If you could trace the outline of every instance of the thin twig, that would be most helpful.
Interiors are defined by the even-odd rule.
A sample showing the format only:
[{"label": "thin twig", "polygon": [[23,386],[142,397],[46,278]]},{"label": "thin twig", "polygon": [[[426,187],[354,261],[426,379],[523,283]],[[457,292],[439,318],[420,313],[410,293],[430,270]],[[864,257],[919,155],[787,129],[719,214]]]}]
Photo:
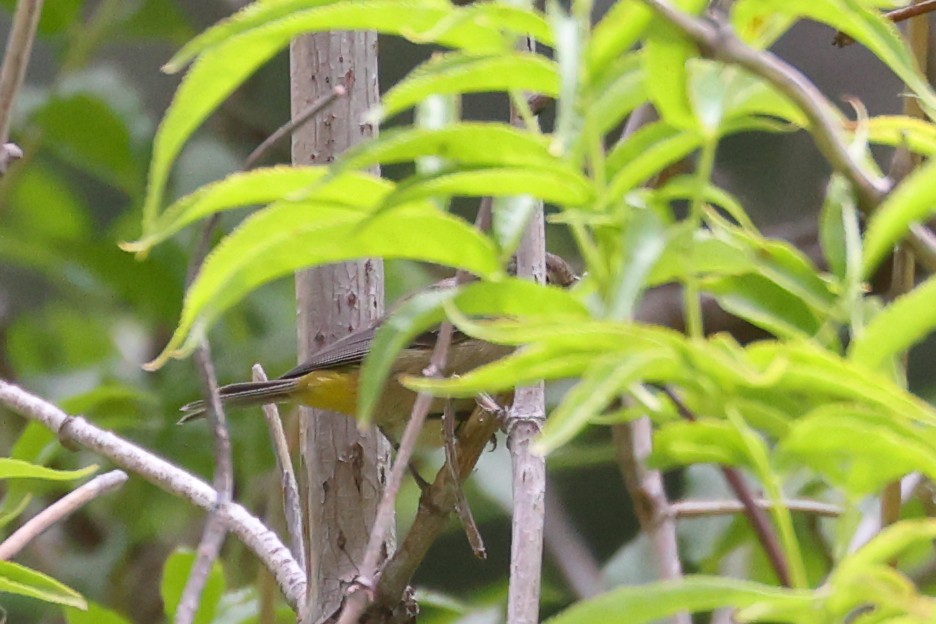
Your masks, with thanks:
[{"label": "thin twig", "polygon": [[[669,512],[674,518],[694,518],[724,515],[731,515],[744,512],[744,505],[737,500],[717,500],[713,501],[695,500],[684,500],[675,502],[670,505]],[[837,517],[843,513],[843,509],[837,505],[802,499],[783,500],[783,506],[791,511],[804,513],[822,517]],[[771,509],[773,504],[770,500],[761,498],[754,498],[754,504],[763,509]]]},{"label": "thin twig", "polygon": [[[483,539],[475,521],[462,487],[456,487],[456,511],[473,552],[478,559],[486,559],[487,555]],[[446,400],[443,414],[443,433],[445,456],[445,464],[448,468],[454,483],[458,484],[457,472],[458,456],[456,445],[455,416],[451,400]]]},{"label": "thin twig", "polygon": [[43,4],[42,0],[18,0],[7,43],[2,68],[0,68],[0,175],[4,174],[11,162],[22,157],[23,152],[17,145],[8,142],[13,106],[18,92],[23,82],[34,42],[37,27]]},{"label": "thin twig", "polygon": [[[456,486],[449,468],[442,466],[431,486],[422,493],[418,510],[409,531],[383,569],[376,590],[375,608],[392,608],[396,606],[418,567],[439,535],[448,527],[448,519],[457,501]],[[460,426],[457,480],[462,482],[469,476],[481,454],[500,425],[502,415],[487,410],[479,406],[468,420]]]},{"label": "thin twig", "polygon": [[[277,406],[273,402],[262,406],[270,435],[279,472],[282,491],[284,516],[293,555],[304,570],[305,567],[305,552],[301,504],[297,482],[284,430]],[[260,364],[255,364],[252,368],[253,381],[258,382],[267,381],[268,377]]]},{"label": "thin twig", "polygon": [[[414,404],[410,418],[404,430],[374,521],[361,569],[338,620],[338,624],[355,624],[366,607],[373,599],[373,591],[376,586],[378,568],[384,553],[383,545],[385,537],[391,526],[396,498],[403,479],[407,471],[421,431],[424,425],[433,397],[426,393],[419,393]],[[450,322],[442,322],[430,360],[430,364],[422,373],[427,377],[439,377],[445,368],[454,328]]]},{"label": "thin twig", "polygon": [[337,85],[328,93],[324,94],[272,133],[248,155],[244,162],[243,170],[251,169],[277,144],[285,138],[291,136],[292,132],[309,121],[317,114],[338,99],[345,96],[348,90],[342,85]]},{"label": "thin twig", "polygon": [[[652,449],[652,424],[646,416],[632,422],[611,427],[619,467],[642,530],[652,544],[656,554],[654,558],[659,570],[660,578],[666,580],[677,580],[683,577],[681,561],[679,557],[675,520],[664,487],[663,477],[660,471],[647,467],[647,461]],[[685,611],[673,616],[673,621],[679,624],[691,624],[691,615]]]},{"label": "thin twig", "polygon": [[[424,393],[419,393],[414,403],[410,417],[405,428],[377,511],[360,573],[351,589],[339,619],[339,624],[349,624],[357,622],[364,610],[375,598],[380,560],[385,554],[382,545],[392,522],[396,498],[405,472],[409,470],[411,458],[419,435],[424,425],[433,397]],[[439,333],[430,358],[430,364],[422,373],[428,377],[439,377],[445,369],[454,329],[450,322],[446,321],[440,324]],[[482,198],[475,225],[483,231],[490,227],[492,204],[491,198]],[[455,276],[453,285],[457,287],[473,278],[467,271],[459,270]],[[452,486],[457,489],[461,488],[459,479],[451,479]],[[471,519],[466,531],[470,541],[473,520]],[[456,492],[456,500],[465,501],[464,494]],[[448,470],[444,465],[442,471]]]},{"label": "thin twig", "polygon": [[[895,23],[898,23],[919,16],[927,14],[936,10],[936,0],[923,0],[909,6],[896,9],[885,13],[884,17]],[[855,40],[839,30],[835,36],[833,42],[837,47],[844,47],[853,44]]]},{"label": "thin twig", "polygon": [[[110,432],[100,429],[80,417],[69,416],[53,405],[7,382],[0,381],[0,403],[16,413],[40,423],[58,435],[64,445],[78,445],[104,456],[119,466],[142,477],[162,489],[187,500],[206,511],[217,507],[218,494],[210,485],[161,458]],[[259,520],[240,505],[229,501],[218,509],[218,515],[226,525],[258,558],[273,575],[288,604],[295,610],[304,598],[306,589],[305,573],[276,535]]]},{"label": "thin twig", "polygon": [[[876,513],[872,513],[864,516],[855,531],[849,544],[847,551],[850,553],[856,551],[863,546],[875,536],[882,529],[880,515]],[[909,500],[918,486],[923,481],[923,477],[918,473],[913,473],[904,477],[900,483],[900,497],[902,502]]]},{"label": "thin twig", "polygon": [[[533,624],[539,621],[539,612],[545,516],[546,470],[545,457],[532,452],[533,443],[538,437],[545,421],[545,386],[540,382],[516,388],[513,405],[508,412],[506,421],[507,445],[511,455],[513,507],[511,527],[511,549],[507,609],[507,621],[513,624]],[[545,239],[545,225],[543,207],[541,202],[534,210],[527,224],[527,228],[516,254],[517,276],[541,284],[546,282]],[[536,127],[537,119],[527,120],[523,110],[517,108],[518,100],[514,98],[510,113],[510,124],[517,127],[525,127],[531,123]],[[535,52],[535,42],[530,36],[518,40],[516,47],[522,51]]]},{"label": "thin twig", "polygon": [[196,366],[203,385],[203,394],[208,406],[207,415],[214,440],[215,464],[213,481],[217,497],[216,503],[205,523],[194,561],[175,613],[175,624],[188,624],[194,621],[201,595],[214,562],[220,553],[228,529],[220,517],[219,510],[233,499],[233,464],[230,439],[223,407],[221,403],[217,380],[207,339],[203,337],[194,354]]},{"label": "thin twig", "polygon": [[[741,66],[770,83],[799,107],[810,123],[810,134],[819,150],[832,167],[850,182],[855,192],[859,206],[864,213],[870,215],[890,192],[892,185],[888,179],[879,177],[869,170],[861,160],[852,157],[848,149],[848,142],[832,110],[833,106],[815,86],[796,69],[772,53],[751,48],[738,38],[727,24],[707,21],[681,12],[665,0],[640,0],[646,5],[702,48],[704,54],[717,60]],[[907,239],[919,262],[931,271],[936,271],[936,239],[924,225],[916,224],[911,228]]]},{"label": "thin twig", "polygon": [[30,542],[41,534],[55,523],[63,520],[79,508],[98,497],[111,491],[124,484],[128,478],[126,473],[120,470],[114,470],[105,474],[97,476],[75,489],[47,507],[30,519],[0,544],[0,561],[12,559]]},{"label": "thin twig", "polygon": [[[744,511],[781,584],[787,587],[791,586],[789,567],[772,524],[763,509],[757,505],[755,499],[743,477],[737,469],[727,466],[720,466],[721,470],[725,478],[735,495],[744,507]],[[672,389],[664,387],[664,391],[674,404],[680,415],[686,420],[692,422],[697,420],[695,415]]]}]

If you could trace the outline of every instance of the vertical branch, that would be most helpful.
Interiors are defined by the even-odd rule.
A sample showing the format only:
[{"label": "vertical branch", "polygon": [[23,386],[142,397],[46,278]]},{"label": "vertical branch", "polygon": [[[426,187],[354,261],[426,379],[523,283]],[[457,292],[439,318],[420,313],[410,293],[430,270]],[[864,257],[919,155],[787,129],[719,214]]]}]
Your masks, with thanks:
[{"label": "vertical branch", "polygon": [[[307,534],[308,598],[304,622],[314,622],[340,608],[347,580],[354,577],[361,564],[384,485],[390,447],[377,431],[359,432],[354,421],[344,416],[310,409],[301,410],[301,455]],[[293,116],[299,115],[308,105],[340,84],[348,93],[327,112],[293,133],[293,164],[327,164],[348,147],[373,136],[377,129],[363,121],[364,113],[378,102],[376,50],[378,41],[374,32],[333,32],[300,37],[291,44],[291,95]],[[324,345],[369,324],[381,315],[383,304],[382,262],[369,259],[302,271],[296,277],[298,316],[299,354],[300,362]],[[386,537],[385,551],[393,551],[393,536]]]},{"label": "vertical branch", "polygon": [[[672,580],[682,578],[682,568],[678,551],[675,516],[665,493],[662,474],[657,470],[648,468],[646,462],[652,448],[652,425],[648,417],[643,417],[632,422],[612,427],[612,434],[620,469],[642,530],[647,536],[656,554],[656,561],[661,579]],[[692,624],[689,613],[681,613],[674,616],[673,621],[678,624]]]},{"label": "vertical branch", "polygon": [[10,134],[10,126],[13,107],[17,93],[23,82],[28,64],[42,7],[42,0],[18,0],[0,72],[0,176],[5,172],[10,162],[23,156],[19,147],[8,142]]},{"label": "vertical branch", "polygon": [[[542,428],[545,418],[545,395],[543,382],[516,389],[513,405],[508,414],[506,424],[509,448],[512,460],[513,490],[513,511],[511,541],[511,558],[508,597],[507,621],[511,624],[531,624],[538,621],[544,529],[546,477],[545,458],[532,452],[532,445]],[[544,212],[541,204],[531,216],[526,233],[517,251],[517,276],[544,284],[546,274]],[[516,106],[511,106],[511,124],[522,128],[526,123]],[[528,36],[518,46],[525,51],[535,52],[535,42]]]}]

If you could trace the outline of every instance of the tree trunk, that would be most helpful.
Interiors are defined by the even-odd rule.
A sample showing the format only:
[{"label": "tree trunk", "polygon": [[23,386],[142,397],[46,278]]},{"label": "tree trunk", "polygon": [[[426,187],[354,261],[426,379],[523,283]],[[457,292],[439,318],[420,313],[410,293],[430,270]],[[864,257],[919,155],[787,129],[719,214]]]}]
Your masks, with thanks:
[{"label": "tree trunk", "polygon": [[[389,446],[376,430],[361,434],[351,417],[304,408],[301,417],[301,457],[307,531],[308,598],[303,621],[310,624],[334,614],[340,606],[348,582],[353,580],[362,560],[385,479],[389,458]],[[300,37],[291,44],[291,96],[293,117],[340,83],[348,94],[293,134],[293,164],[327,164],[347,148],[374,135],[377,129],[362,121],[364,113],[378,102],[376,34],[335,32]],[[301,361],[326,344],[372,322],[383,313],[383,272],[380,260],[368,259],[302,271],[296,275],[298,318],[299,357]],[[388,552],[393,550],[392,535],[385,546]]]}]

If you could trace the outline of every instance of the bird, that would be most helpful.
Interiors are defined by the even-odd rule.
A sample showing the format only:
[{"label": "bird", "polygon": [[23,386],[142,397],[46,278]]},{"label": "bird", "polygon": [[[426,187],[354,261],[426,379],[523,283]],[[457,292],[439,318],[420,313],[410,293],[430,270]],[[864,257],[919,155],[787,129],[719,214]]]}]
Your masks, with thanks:
[{"label": "bird", "polygon": [[[371,324],[321,348],[301,364],[275,379],[264,381],[234,383],[220,387],[219,396],[224,405],[242,407],[276,403],[296,403],[353,417],[356,413],[360,372],[363,360],[372,348],[375,334],[388,315]],[[397,355],[374,410],[373,421],[392,443],[398,442],[409,418],[417,395],[399,382],[403,376],[421,376],[428,366],[440,331],[437,327],[419,335]],[[513,347],[493,344],[469,336],[454,328],[443,375],[460,375],[512,353]],[[547,282],[565,287],[572,285],[578,278],[565,260],[555,254],[547,254]],[[440,416],[444,410],[449,400],[458,421],[469,417],[478,402],[473,398],[434,398],[429,409],[429,416]],[[203,417],[207,411],[206,402],[199,400],[182,406],[181,424]],[[420,437],[420,446],[442,446],[441,427],[435,427]],[[430,289],[451,288],[458,284],[456,279],[450,278],[432,285]]]},{"label": "bird", "polygon": [[[275,379],[264,381],[236,383],[219,387],[219,396],[224,406],[243,407],[275,403],[294,403],[340,413],[352,417],[356,416],[359,378],[362,362],[372,346],[374,336],[381,323],[379,322],[350,334],[320,349],[306,361]],[[409,375],[421,375],[428,366],[438,335],[437,327],[418,336],[398,354],[374,410],[373,421],[392,443],[400,439],[417,395],[399,382],[400,378]],[[512,347],[490,343],[470,337],[454,329],[444,374],[462,374],[507,355],[512,351]],[[178,424],[183,424],[204,416],[207,409],[204,401],[199,400],[181,406],[182,417]],[[457,419],[467,418],[476,406],[475,398],[450,399]],[[442,415],[446,399],[434,398],[428,414],[435,416]],[[430,433],[427,440],[420,439],[425,446],[440,446],[443,439]]]}]

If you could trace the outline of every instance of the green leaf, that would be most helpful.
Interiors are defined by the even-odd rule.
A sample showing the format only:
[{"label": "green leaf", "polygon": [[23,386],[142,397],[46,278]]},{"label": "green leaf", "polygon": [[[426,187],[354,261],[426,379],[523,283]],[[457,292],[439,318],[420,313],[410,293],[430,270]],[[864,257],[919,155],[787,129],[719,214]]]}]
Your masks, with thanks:
[{"label": "green leaf", "polygon": [[419,43],[437,42],[443,45],[477,51],[506,50],[512,38],[502,35],[502,30],[517,34],[529,34],[548,45],[551,41],[551,33],[544,19],[534,11],[518,6],[494,2],[454,9],[450,3],[436,0],[397,2],[383,2],[379,1],[357,2],[352,6],[332,0],[282,0],[277,2],[255,2],[200,35],[180,50],[166,66],[166,71],[175,72],[203,52],[221,44],[233,37],[264,27],[279,27],[279,22],[301,18],[306,25],[295,32],[326,30],[375,30],[385,34],[395,34]]},{"label": "green leaf", "polygon": [[[197,54],[201,54],[183,80],[157,132],[143,209],[143,236],[149,235],[159,211],[170,169],[185,142],[210,113],[250,75],[298,35],[331,30],[373,30],[386,34],[399,34],[422,42],[435,41],[444,45],[464,46],[475,53],[507,50],[510,38],[505,36],[484,12],[453,11],[449,4],[432,1],[366,0],[352,3],[336,3],[300,11],[284,11],[285,5],[259,5],[254,13],[248,9],[246,22],[236,19],[211,30],[181,51],[167,66],[170,71],[178,69]],[[530,14],[518,9],[498,7],[501,12]],[[291,9],[299,7],[292,1],[284,3]]]},{"label": "green leaf", "polygon": [[[735,579],[698,576],[688,576],[679,581],[666,581],[638,586],[618,588],[578,603],[545,622],[549,624],[590,624],[616,621],[638,624],[653,622],[682,611],[695,612],[709,611],[722,607],[742,608],[757,605],[783,609],[790,613],[801,612],[805,614],[814,609],[816,599],[811,592],[784,589]],[[786,619],[791,622],[798,620]]]},{"label": "green leaf", "polygon": [[936,326],[936,277],[931,277],[911,291],[897,298],[870,322],[859,335],[855,337],[849,348],[849,359],[875,370],[885,365],[894,357],[902,353],[928,336]]},{"label": "green leaf", "polygon": [[903,238],[913,223],[926,221],[934,212],[936,204],[936,185],[932,184],[936,171],[936,158],[915,170],[900,183],[892,193],[888,195],[869,220],[865,234],[864,277],[869,277],[897,242]]},{"label": "green leaf", "polygon": [[868,134],[869,143],[888,145],[894,147],[904,147],[914,152],[928,156],[936,154],[936,124],[914,117],[894,115],[896,116],[878,116],[868,119],[865,123],[865,130]]},{"label": "green leaf", "polygon": [[541,207],[540,201],[528,195],[494,197],[492,207],[492,233],[501,251],[502,258],[506,259],[514,253],[527,230],[527,226],[536,209]]},{"label": "green leaf", "polygon": [[565,318],[587,318],[587,309],[566,290],[542,286],[525,280],[507,279],[499,283],[479,282],[471,283],[459,289],[431,290],[419,294],[404,302],[386,318],[375,335],[374,342],[362,367],[358,408],[360,422],[369,422],[373,412],[373,407],[399,353],[412,339],[441,322],[445,317],[445,306],[449,301],[464,314],[490,316],[519,316],[529,318],[541,315],[553,315]]},{"label": "green leaf", "polygon": [[808,465],[834,485],[844,490],[853,499],[875,492],[886,484],[914,471],[920,471],[928,476],[936,474],[936,430],[929,428],[923,429],[895,419],[879,409],[865,408],[847,404],[832,404],[817,408],[792,424],[789,434],[780,442],[777,452],[777,465],[795,468]]},{"label": "green leaf", "polygon": [[615,2],[594,28],[586,53],[586,68],[591,78],[607,70],[610,65],[634,46],[648,26],[653,16],[652,10],[640,3],[630,2]]},{"label": "green leaf", "polygon": [[645,82],[650,98],[663,121],[674,128],[695,130],[700,127],[692,109],[689,98],[687,64],[688,59],[699,56],[695,44],[686,39],[677,28],[661,20],[656,20],[651,26],[643,46],[642,56],[646,78]]},{"label": "green leaf", "polygon": [[726,422],[712,419],[706,419],[693,422],[680,421],[663,424],[654,435],[654,447],[651,464],[663,470],[679,466],[701,463],[710,463],[731,466],[750,466],[751,462],[742,437],[735,427]]},{"label": "green leaf", "polygon": [[468,335],[497,344],[526,345],[508,357],[456,378],[442,379],[408,378],[404,385],[414,389],[444,396],[467,397],[486,391],[502,390],[537,381],[580,376],[597,358],[611,354],[620,358],[645,352],[682,349],[684,338],[676,332],[660,327],[630,323],[589,322],[585,319],[541,319],[525,318],[519,321],[501,320],[490,322],[472,322],[465,318],[453,318],[454,323]]},{"label": "green leaf", "polygon": [[65,612],[67,624],[130,624],[130,621],[119,614],[96,603],[92,602],[87,604],[86,610],[82,611],[75,609],[66,609]]},{"label": "green leaf", "polygon": [[[197,555],[189,549],[176,549],[167,559],[163,569],[162,580],[160,586],[160,592],[167,620],[173,620],[189,575]],[[220,600],[225,590],[226,585],[222,568],[218,561],[214,561],[204,586],[193,622],[195,624],[208,624],[212,622]]]},{"label": "green leaf", "polygon": [[922,400],[896,385],[893,381],[884,376],[809,343],[803,342],[782,343],[762,341],[751,345],[746,350],[750,361],[754,366],[773,367],[779,377],[774,382],[777,389],[790,393],[799,393],[817,400],[822,397],[849,402],[862,403],[876,409],[881,409],[890,413],[892,417],[929,426],[936,426],[936,410]]},{"label": "green leaf", "polygon": [[247,219],[209,255],[186,295],[179,325],[163,352],[146,367],[158,368],[170,357],[182,357],[191,352],[200,336],[219,315],[261,284],[291,273],[300,268],[370,256],[413,259],[462,268],[483,277],[499,277],[501,272],[497,250],[491,241],[461,219],[441,212],[426,204],[405,205],[374,215],[369,211],[345,206],[324,204],[313,201],[274,204]]},{"label": "green leaf", "polygon": [[730,313],[770,332],[779,337],[808,337],[817,333],[821,325],[820,321],[802,301],[770,280],[757,275],[733,276],[702,279],[701,286],[703,290],[714,295],[720,306]]},{"label": "green leaf", "polygon": [[585,428],[591,418],[598,416],[626,391],[631,384],[648,377],[669,377],[680,362],[665,350],[640,353],[630,357],[596,358],[584,373],[581,380],[567,392],[559,406],[549,415],[541,435],[534,447],[534,452],[545,455],[568,443]]},{"label": "green leaf", "polygon": [[686,157],[698,148],[703,140],[696,133],[680,131],[662,122],[654,122],[641,128],[619,144],[609,153],[607,161],[608,172],[611,177],[607,197],[613,200],[618,200],[639,184],[655,175],[668,166]]},{"label": "green leaf", "polygon": [[804,127],[808,125],[808,121],[800,110],[768,83],[750,74],[738,67],[691,57],[687,62],[688,76],[688,96],[694,116],[707,135],[716,136],[742,130],[744,126],[741,122],[747,118],[758,116],[768,116]]},{"label": "green leaf", "polygon": [[632,317],[640,294],[645,289],[647,276],[665,249],[666,242],[663,226],[658,216],[652,210],[632,210],[630,219],[624,229],[620,246],[621,258],[615,258],[614,262],[619,265],[620,269],[612,272],[614,281],[610,286],[609,299],[604,317],[613,320],[624,320]]},{"label": "green leaf", "polygon": [[116,186],[133,197],[142,187],[142,166],[132,148],[130,133],[124,122],[104,99],[88,93],[80,92],[52,99],[36,113],[35,120],[41,127],[50,148],[71,164]]},{"label": "green leaf", "polygon": [[297,199],[311,196],[320,202],[364,206],[373,204],[391,190],[392,185],[368,174],[349,172],[329,178],[330,170],[324,167],[276,166],[234,173],[219,181],[208,184],[176,201],[162,213],[150,232],[138,241],[122,244],[121,248],[129,252],[143,253],[176,233],[189,224],[218,212],[256,204],[264,204],[287,198]]},{"label": "green leaf", "polygon": [[[588,124],[594,125],[596,134],[603,136],[623,121],[624,117],[648,99],[644,78],[644,73],[639,54],[627,54],[616,60],[607,70],[608,80],[590,86],[590,90],[594,93],[592,102],[583,113],[586,117]],[[614,6],[635,6],[628,3],[618,3]]]},{"label": "green leaf", "polygon": [[555,52],[558,62],[558,72],[560,79],[560,92],[556,104],[556,116],[554,124],[552,150],[556,155],[565,155],[572,144],[576,143],[584,123],[580,99],[583,58],[583,50],[588,40],[590,23],[570,14],[557,2],[549,2],[548,7],[550,21],[556,42]]},{"label": "green leaf", "polygon": [[864,0],[764,0],[758,3],[763,11],[773,10],[781,14],[807,18],[827,24],[834,29],[843,32],[870,50],[878,59],[889,67],[910,89],[919,100],[920,104],[932,114],[936,107],[936,94],[921,74],[897,27],[877,11],[873,10]]},{"label": "green leaf", "polygon": [[20,595],[38,599],[50,603],[74,607],[82,609],[86,608],[86,603],[83,597],[74,590],[50,577],[21,565],[7,561],[0,561],[0,592]]},{"label": "green leaf", "polygon": [[548,151],[549,139],[504,124],[484,122],[459,122],[438,129],[418,128],[398,128],[382,132],[378,138],[350,149],[342,155],[338,165],[340,169],[365,169],[376,164],[390,164],[413,161],[426,156],[437,156],[451,162],[472,166],[508,166],[567,167]]},{"label": "green leaf", "polygon": [[557,164],[549,167],[538,167],[528,166],[459,168],[423,176],[417,175],[406,179],[385,200],[384,206],[392,206],[416,200],[440,196],[498,197],[505,196],[529,195],[547,202],[569,207],[584,207],[589,205],[594,197],[592,185],[581,173],[567,166]]},{"label": "green leaf", "polygon": [[537,54],[514,52],[507,54],[485,55],[454,52],[445,54],[438,54],[414,70],[394,86],[384,95],[379,111],[379,119],[386,119],[414,105],[432,95],[492,92],[506,92],[512,90],[528,91],[556,98],[559,91],[559,78],[556,63]]},{"label": "green leaf", "polygon": [[79,479],[94,473],[98,468],[97,464],[76,470],[58,470],[36,465],[23,460],[0,457],[0,479],[23,478],[30,478],[54,481],[62,481]]}]

